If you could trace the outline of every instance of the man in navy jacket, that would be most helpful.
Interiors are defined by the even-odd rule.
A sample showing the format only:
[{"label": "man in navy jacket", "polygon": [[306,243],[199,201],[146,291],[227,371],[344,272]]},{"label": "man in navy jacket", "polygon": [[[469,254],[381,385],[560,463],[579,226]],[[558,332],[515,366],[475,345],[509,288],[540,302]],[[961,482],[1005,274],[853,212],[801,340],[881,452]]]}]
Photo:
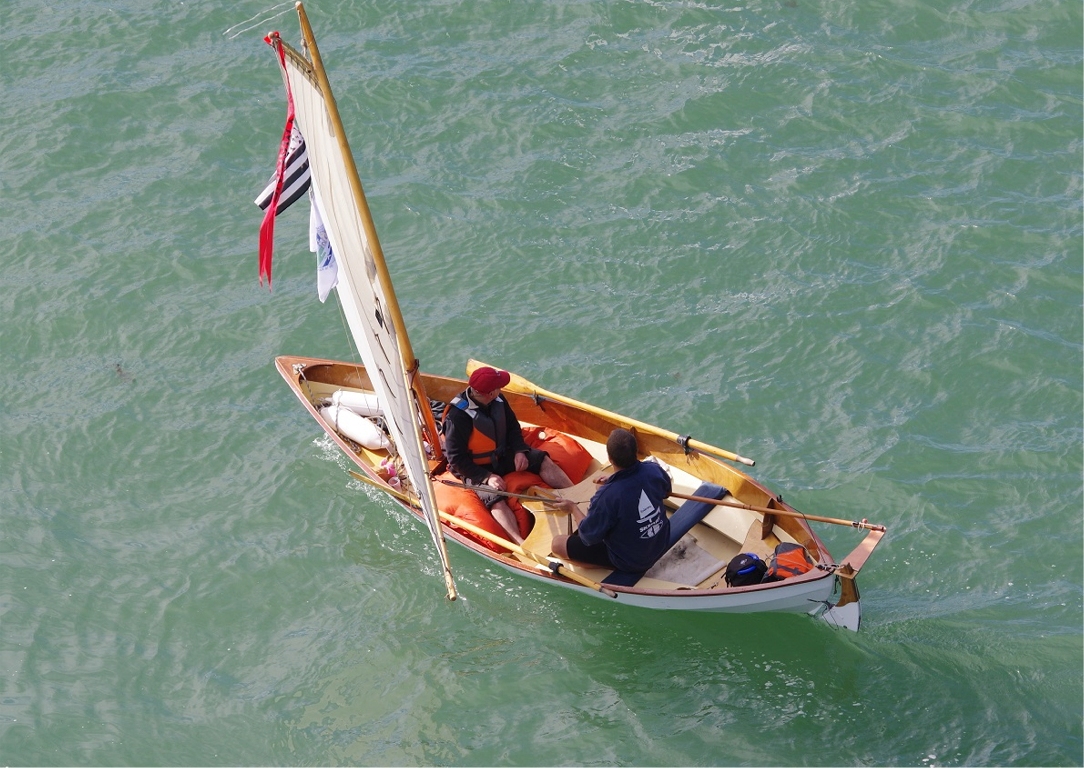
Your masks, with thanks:
[{"label": "man in navy jacket", "polygon": [[630,432],[619,428],[612,431],[607,440],[607,455],[615,470],[590,500],[586,517],[574,502],[568,499],[561,505],[579,524],[578,530],[569,536],[557,536],[553,538],[552,552],[559,557],[625,571],[640,572],[648,570],[668,549],[670,529],[663,502],[672,490],[671,479],[658,463],[638,461],[636,437]]}]

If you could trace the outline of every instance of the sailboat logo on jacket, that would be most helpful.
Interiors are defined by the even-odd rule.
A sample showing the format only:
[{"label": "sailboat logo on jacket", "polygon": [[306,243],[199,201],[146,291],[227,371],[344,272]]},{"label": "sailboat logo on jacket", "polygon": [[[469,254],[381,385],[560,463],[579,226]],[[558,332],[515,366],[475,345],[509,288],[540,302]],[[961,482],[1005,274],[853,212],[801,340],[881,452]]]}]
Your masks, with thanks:
[{"label": "sailboat logo on jacket", "polygon": [[640,539],[648,539],[654,537],[660,530],[662,526],[662,516],[661,512],[651,501],[642,489],[638,505],[638,510],[639,516],[637,522],[640,526]]}]

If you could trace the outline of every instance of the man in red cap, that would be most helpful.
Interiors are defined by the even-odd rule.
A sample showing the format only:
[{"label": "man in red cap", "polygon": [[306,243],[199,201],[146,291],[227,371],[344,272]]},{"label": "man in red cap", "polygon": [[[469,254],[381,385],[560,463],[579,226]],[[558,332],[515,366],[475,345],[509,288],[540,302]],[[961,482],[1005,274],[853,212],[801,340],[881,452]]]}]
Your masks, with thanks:
[{"label": "man in red cap", "polygon": [[572,485],[570,479],[542,450],[529,447],[523,439],[520,425],[513,411],[501,394],[501,389],[511,380],[508,372],[481,366],[470,375],[468,388],[453,399],[446,410],[443,419],[445,452],[451,472],[465,482],[479,487],[475,492],[515,543],[523,543],[515,516],[503,496],[486,492],[486,488],[504,491],[506,487],[503,476],[513,471],[529,471],[539,475],[546,484],[554,488],[564,488]]}]

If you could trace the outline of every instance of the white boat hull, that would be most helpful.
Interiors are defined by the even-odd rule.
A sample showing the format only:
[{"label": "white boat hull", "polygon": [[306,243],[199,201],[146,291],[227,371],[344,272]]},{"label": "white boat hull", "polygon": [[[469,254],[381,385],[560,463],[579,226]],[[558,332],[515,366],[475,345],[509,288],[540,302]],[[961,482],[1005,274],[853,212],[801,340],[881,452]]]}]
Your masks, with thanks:
[{"label": "white boat hull", "polygon": [[827,607],[835,589],[835,579],[830,575],[811,583],[789,584],[768,590],[730,590],[726,592],[675,594],[652,594],[614,589],[617,597],[610,597],[596,590],[549,577],[540,572],[534,573],[510,567],[505,563],[495,561],[503,567],[532,579],[567,588],[607,601],[625,605],[656,610],[672,610],[729,613],[782,612],[818,614]]}]

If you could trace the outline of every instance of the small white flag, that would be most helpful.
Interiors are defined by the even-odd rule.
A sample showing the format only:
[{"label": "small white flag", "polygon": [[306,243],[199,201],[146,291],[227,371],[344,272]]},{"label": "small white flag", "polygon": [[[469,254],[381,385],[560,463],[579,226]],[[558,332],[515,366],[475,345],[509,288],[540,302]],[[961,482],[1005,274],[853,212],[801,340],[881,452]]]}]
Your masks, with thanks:
[{"label": "small white flag", "polygon": [[310,189],[310,250],[317,254],[317,285],[320,302],[325,302],[331,290],[337,283],[337,265],[331,244],[324,225],[320,210],[320,206],[314,190]]}]

